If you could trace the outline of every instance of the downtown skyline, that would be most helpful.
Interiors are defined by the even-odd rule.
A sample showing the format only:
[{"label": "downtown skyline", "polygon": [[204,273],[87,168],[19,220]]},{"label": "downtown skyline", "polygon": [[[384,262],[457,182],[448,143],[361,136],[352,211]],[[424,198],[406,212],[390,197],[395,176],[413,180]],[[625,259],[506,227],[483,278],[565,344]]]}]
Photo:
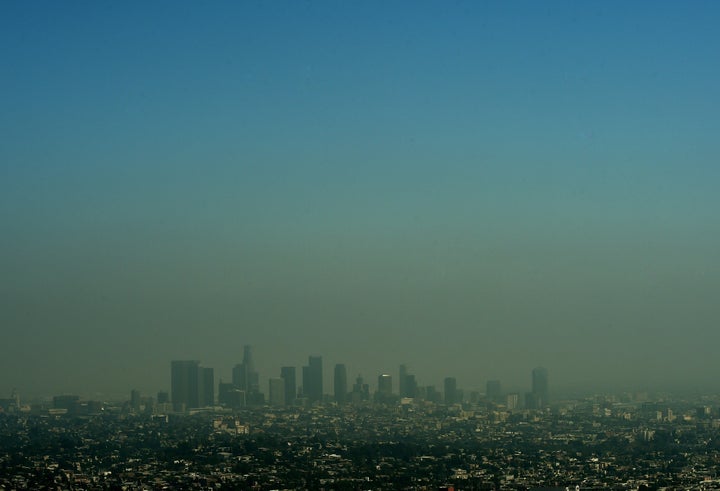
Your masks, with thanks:
[{"label": "downtown skyline", "polygon": [[553,376],[553,388],[720,389],[720,361],[713,350],[720,342],[720,221],[720,149],[718,144],[720,4],[537,2],[279,2],[199,4],[179,1],[144,4],[59,3],[43,0],[0,4],[0,54],[7,69],[0,81],[0,329],[5,353],[0,359],[0,394],[125,393],[130,386],[149,393],[167,385],[167,360],[201,360],[228,381],[246,343],[257,347],[255,372],[276,378],[280,366],[304,366],[306,353],[322,353],[326,375],[337,362],[347,364],[349,386],[358,372],[369,380],[406,362],[418,379],[439,387],[447,373],[467,389],[493,379],[522,389],[533,366],[545,366]]},{"label": "downtown skyline", "polygon": [[[501,380],[489,380],[485,382],[486,391],[458,387],[456,377],[444,376],[442,386],[420,383],[405,363],[399,365],[395,376],[388,372],[378,372],[376,385],[361,373],[348,378],[347,366],[342,363],[335,364],[334,369],[328,372],[320,355],[309,355],[307,364],[298,372],[294,366],[281,366],[278,375],[266,375],[267,384],[262,387],[260,374],[254,370],[253,348],[245,344],[243,361],[232,368],[232,381],[214,378],[214,368],[204,366],[199,360],[172,360],[171,365],[171,390],[168,397],[178,412],[219,404],[235,407],[271,405],[276,406],[292,406],[298,403],[308,406],[333,402],[341,405],[365,402],[395,403],[404,398],[419,398],[447,404],[453,404],[482,396],[495,403],[504,403],[506,395],[514,394],[521,406],[532,409],[548,407],[550,400],[548,369],[541,367],[533,368],[530,388],[524,394],[515,390],[503,391]],[[132,394],[139,393],[138,389],[133,389]]]}]

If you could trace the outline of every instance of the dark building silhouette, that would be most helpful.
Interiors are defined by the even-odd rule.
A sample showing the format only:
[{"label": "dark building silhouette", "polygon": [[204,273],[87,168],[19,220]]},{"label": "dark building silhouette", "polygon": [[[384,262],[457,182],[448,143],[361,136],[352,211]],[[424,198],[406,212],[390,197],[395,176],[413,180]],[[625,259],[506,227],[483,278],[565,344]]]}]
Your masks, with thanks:
[{"label": "dark building silhouette", "polygon": [[247,379],[244,364],[241,363],[234,366],[232,372],[232,384],[238,389],[243,391],[247,389]]},{"label": "dark building silhouette", "polygon": [[159,391],[157,394],[157,400],[158,404],[166,404],[170,402],[170,398],[168,392],[164,391]]},{"label": "dark building silhouette", "polygon": [[377,402],[386,403],[391,403],[394,399],[392,391],[392,376],[388,374],[382,374],[378,376],[378,387],[377,392],[375,398]]},{"label": "dark building silhouette", "polygon": [[406,397],[417,398],[418,390],[417,382],[414,374],[408,374],[406,378],[406,390],[407,394]]},{"label": "dark building silhouette", "polygon": [[236,365],[233,369],[232,376],[233,384],[236,388],[244,393],[245,402],[250,405],[260,405],[264,403],[264,395],[261,393],[259,385],[259,374],[255,369],[252,346],[245,345],[243,351],[243,362]]},{"label": "dark building silhouette", "polygon": [[486,397],[488,401],[495,403],[502,403],[502,395],[501,384],[499,380],[491,380],[486,382]]},{"label": "dark building silhouette", "polygon": [[418,393],[417,383],[414,375],[408,373],[407,365],[401,364],[399,371],[399,393],[400,397],[414,398],[417,397]]},{"label": "dark building silhouette", "polygon": [[548,397],[549,393],[548,372],[546,368],[538,367],[532,370],[532,388],[528,402],[526,399],[526,406],[530,409],[540,409],[547,406],[549,400]]},{"label": "dark building silhouette", "polygon": [[323,397],[322,356],[309,356],[308,366],[303,366],[303,394],[307,399],[309,403],[321,402]]},{"label": "dark building silhouette", "polygon": [[276,378],[269,378],[269,404],[272,406],[285,406],[285,379],[281,377]]},{"label": "dark building silhouette", "polygon": [[334,394],[335,402],[339,405],[344,405],[347,401],[348,394],[347,377],[347,372],[344,364],[336,364],[334,371]]},{"label": "dark building silhouette", "polygon": [[245,370],[246,382],[246,387],[249,392],[260,392],[259,381],[259,375],[255,368],[252,346],[248,345],[244,345],[244,350],[243,365]]},{"label": "dark building silhouette", "polygon": [[284,397],[285,405],[293,405],[295,401],[297,395],[296,368],[294,367],[286,366],[281,368],[281,376],[285,381],[284,385],[285,395]]},{"label": "dark building silhouette", "polygon": [[392,395],[392,376],[388,374],[382,374],[378,376],[378,392],[384,395]]},{"label": "dark building silhouette", "polygon": [[354,384],[353,389],[351,395],[351,402],[354,404],[369,400],[369,385],[364,383],[362,376],[358,375]]},{"label": "dark building silhouette", "polygon": [[200,366],[199,361],[193,360],[176,360],[171,362],[171,400],[175,411],[180,411],[207,406],[214,404],[214,369]]},{"label": "dark building silhouette", "polygon": [[131,389],[130,403],[130,407],[132,411],[137,413],[140,411],[141,405],[141,394],[139,390],[137,390],[133,389],[132,391]]},{"label": "dark building silhouette", "polygon": [[201,374],[200,380],[201,384],[200,390],[201,400],[199,401],[201,407],[206,406],[213,406],[215,402],[214,383],[214,368],[200,367]]},{"label": "dark building silhouette", "polygon": [[76,395],[61,395],[53,397],[53,407],[56,409],[65,409],[70,411],[79,403],[80,397]]},{"label": "dark building silhouette", "polygon": [[234,384],[230,383],[225,383],[220,381],[218,388],[218,402],[222,405],[230,405],[230,394],[233,390],[237,390]]},{"label": "dark building silhouette", "polygon": [[233,383],[238,389],[250,392],[259,392],[259,374],[255,370],[252,345],[245,345],[243,351],[243,362],[236,365],[233,369]]},{"label": "dark building silhouette", "polygon": [[443,399],[442,393],[435,388],[435,386],[424,386],[417,388],[417,397],[422,400],[437,403],[441,403]]},{"label": "dark building silhouette", "polygon": [[220,404],[235,409],[243,407],[246,405],[246,392],[237,388],[233,383],[223,383],[219,383],[218,400]]},{"label": "dark building silhouette", "polygon": [[191,360],[176,360],[171,362],[171,393],[172,403],[176,411],[183,411],[192,408],[196,408],[200,407],[200,368],[199,361]]},{"label": "dark building silhouette", "polygon": [[446,377],[444,381],[444,400],[445,404],[454,404],[458,402],[458,395],[456,379],[453,377]]}]

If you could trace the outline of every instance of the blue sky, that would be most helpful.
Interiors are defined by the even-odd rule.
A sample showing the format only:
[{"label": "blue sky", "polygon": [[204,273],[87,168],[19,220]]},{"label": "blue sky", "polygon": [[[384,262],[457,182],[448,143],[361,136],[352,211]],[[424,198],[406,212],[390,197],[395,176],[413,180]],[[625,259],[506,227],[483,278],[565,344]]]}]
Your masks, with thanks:
[{"label": "blue sky", "polygon": [[[13,350],[0,363],[0,392],[18,386],[28,391],[122,391],[138,384],[148,391],[167,387],[170,358],[198,358],[228,377],[244,343],[254,344],[263,377],[316,351],[325,356],[327,374],[336,361],[371,379],[405,361],[425,384],[451,374],[467,388],[496,377],[522,388],[535,364],[546,365],[557,385],[608,384],[711,383],[718,364],[704,356],[718,339],[718,156],[718,5],[707,2],[308,2],[7,3],[0,7],[0,228],[0,319]],[[86,370],[107,363],[103,378]]]}]

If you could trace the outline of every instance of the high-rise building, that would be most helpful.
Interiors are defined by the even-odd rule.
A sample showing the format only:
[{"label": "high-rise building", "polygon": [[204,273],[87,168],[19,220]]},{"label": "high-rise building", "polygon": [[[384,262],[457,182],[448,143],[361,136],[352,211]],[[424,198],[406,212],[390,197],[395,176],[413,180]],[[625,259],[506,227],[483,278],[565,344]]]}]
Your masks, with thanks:
[{"label": "high-rise building", "polygon": [[238,388],[232,383],[227,383],[219,382],[218,401],[221,405],[235,409],[243,407],[246,405],[246,392]]},{"label": "high-rise building", "polygon": [[139,390],[131,390],[130,407],[134,413],[139,413],[141,408],[141,394]]},{"label": "high-rise building", "polygon": [[308,365],[303,367],[303,395],[307,398],[309,403],[321,402],[323,397],[322,356],[309,356]]},{"label": "high-rise building", "polygon": [[385,395],[392,395],[392,376],[388,374],[382,374],[378,376],[378,393]]},{"label": "high-rise building", "polygon": [[242,363],[236,365],[233,369],[233,384],[235,387],[248,393],[259,392],[259,374],[255,370],[252,345],[245,345],[243,349],[243,359]]},{"label": "high-rise building", "polygon": [[285,395],[284,397],[285,405],[292,405],[295,400],[297,395],[296,376],[296,371],[295,367],[286,366],[281,368],[281,376],[284,380],[284,385]]},{"label": "high-rise building", "polygon": [[383,403],[390,403],[394,402],[394,397],[392,391],[392,376],[388,374],[382,374],[378,376],[378,388],[375,397],[376,402]]},{"label": "high-rise building", "polygon": [[230,405],[231,395],[232,391],[238,390],[233,383],[225,383],[221,380],[218,386],[218,400],[219,404],[224,405]]},{"label": "high-rise building", "polygon": [[246,387],[248,392],[260,392],[259,381],[259,374],[255,369],[252,345],[245,345],[244,348],[243,365],[245,370],[246,382],[247,386]]},{"label": "high-rise building", "polygon": [[351,393],[351,401],[353,404],[357,404],[363,401],[369,400],[369,385],[364,383],[362,376],[358,375],[356,381],[353,385],[353,389]]},{"label": "high-rise building", "polygon": [[532,380],[531,405],[532,405],[531,409],[540,409],[547,406],[549,401],[548,397],[549,393],[548,372],[546,368],[542,367],[538,367],[532,370]]},{"label": "high-rise building", "polygon": [[424,388],[425,398],[426,400],[431,402],[440,403],[442,399],[441,394],[438,390],[436,390],[435,386],[428,386]]},{"label": "high-rise building", "polygon": [[285,379],[281,377],[277,378],[269,378],[269,404],[272,406],[281,406],[285,405]]},{"label": "high-rise building", "polygon": [[339,405],[344,405],[347,401],[348,392],[347,381],[347,371],[344,364],[336,364],[334,371],[334,394],[335,402]]},{"label": "high-rise building", "polygon": [[416,380],[414,374],[407,374],[406,377],[405,387],[406,387],[406,397],[412,398],[416,398],[418,394],[418,388]]},{"label": "high-rise building", "polygon": [[401,398],[413,398],[417,397],[417,384],[414,375],[408,373],[407,365],[401,364],[399,370],[399,394]]},{"label": "high-rise building", "polygon": [[260,392],[259,379],[259,374],[255,369],[252,346],[246,344],[243,349],[243,362],[236,365],[233,369],[232,376],[233,384],[236,388],[244,393],[245,402],[249,405],[260,405],[264,403],[264,395]]},{"label": "high-rise building", "polygon": [[456,379],[453,377],[446,377],[444,381],[444,402],[449,405],[454,404],[458,402],[457,386]]},{"label": "high-rise building", "polygon": [[171,400],[175,410],[180,411],[212,405],[214,404],[214,383],[213,368],[201,367],[199,361],[193,360],[176,360],[171,362]]},{"label": "high-rise building", "polygon": [[176,411],[183,411],[192,408],[196,408],[200,407],[200,394],[199,390],[200,386],[200,368],[199,361],[191,360],[176,360],[171,362],[171,393],[172,403]]},{"label": "high-rise building", "polygon": [[502,397],[501,384],[499,380],[491,380],[486,382],[486,399],[491,402],[496,403],[502,402]]},{"label": "high-rise building", "polygon": [[247,379],[244,364],[241,363],[234,366],[232,372],[232,383],[237,389],[245,391],[247,388]]},{"label": "high-rise building", "polygon": [[200,367],[201,372],[200,376],[201,388],[200,392],[201,400],[199,401],[201,407],[213,406],[215,404],[214,381],[214,368]]}]

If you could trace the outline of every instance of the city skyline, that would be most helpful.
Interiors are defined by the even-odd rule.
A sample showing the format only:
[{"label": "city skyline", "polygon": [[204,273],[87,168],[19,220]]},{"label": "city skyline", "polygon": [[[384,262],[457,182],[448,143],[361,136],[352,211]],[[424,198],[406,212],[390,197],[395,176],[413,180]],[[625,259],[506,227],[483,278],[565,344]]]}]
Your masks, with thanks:
[{"label": "city skyline", "polygon": [[[266,391],[259,382],[248,384],[248,378],[259,381],[261,377],[256,371],[246,372],[246,367],[253,367],[252,358],[253,347],[245,344],[243,363],[234,366],[232,383],[214,379],[214,368],[203,367],[198,360],[175,360],[171,361],[170,384],[170,399],[175,411],[181,412],[214,404],[236,407],[268,405],[273,406],[293,406],[298,398],[303,400],[302,405],[311,405],[330,402],[340,405],[368,401],[365,397],[373,394],[375,403],[395,403],[406,398],[433,399],[429,392],[437,392],[441,396],[436,402],[454,404],[467,400],[470,394],[474,396],[483,395],[490,402],[503,404],[505,395],[514,394],[519,398],[519,392],[502,392],[499,380],[487,381],[487,390],[483,392],[473,388],[464,389],[458,386],[455,377],[444,377],[442,391],[433,384],[419,384],[414,373],[410,373],[407,363],[398,365],[399,376],[395,386],[391,373],[378,372],[376,386],[365,396],[359,393],[367,389],[356,385],[349,387],[346,364],[336,363],[331,375],[325,376],[321,355],[308,356],[308,365],[302,367],[300,380],[295,366],[280,366],[279,376],[267,376]],[[532,369],[529,392],[525,392],[525,407],[532,409],[541,409],[548,406],[550,399],[548,370],[542,366]],[[131,400],[139,399],[140,390],[131,389]],[[213,396],[216,386],[218,395],[217,401]],[[237,392],[235,398],[229,392]]]},{"label": "city skyline", "polygon": [[0,82],[0,327],[7,350],[0,359],[0,394],[72,392],[121,394],[137,383],[144,392],[166,386],[166,360],[203,360],[227,383],[246,343],[257,347],[250,371],[263,389],[282,365],[307,366],[306,354],[321,353],[326,375],[339,363],[347,364],[349,387],[360,373],[373,385],[378,371],[390,374],[398,387],[397,363],[406,363],[418,378],[440,387],[447,375],[465,387],[499,378],[505,387],[525,386],[528,367],[545,366],[553,375],[553,387],[719,388],[720,293],[720,175],[718,138],[720,2],[635,2],[377,2],[158,2],[121,5],[40,1],[0,3],[0,52],[6,68]]}]

